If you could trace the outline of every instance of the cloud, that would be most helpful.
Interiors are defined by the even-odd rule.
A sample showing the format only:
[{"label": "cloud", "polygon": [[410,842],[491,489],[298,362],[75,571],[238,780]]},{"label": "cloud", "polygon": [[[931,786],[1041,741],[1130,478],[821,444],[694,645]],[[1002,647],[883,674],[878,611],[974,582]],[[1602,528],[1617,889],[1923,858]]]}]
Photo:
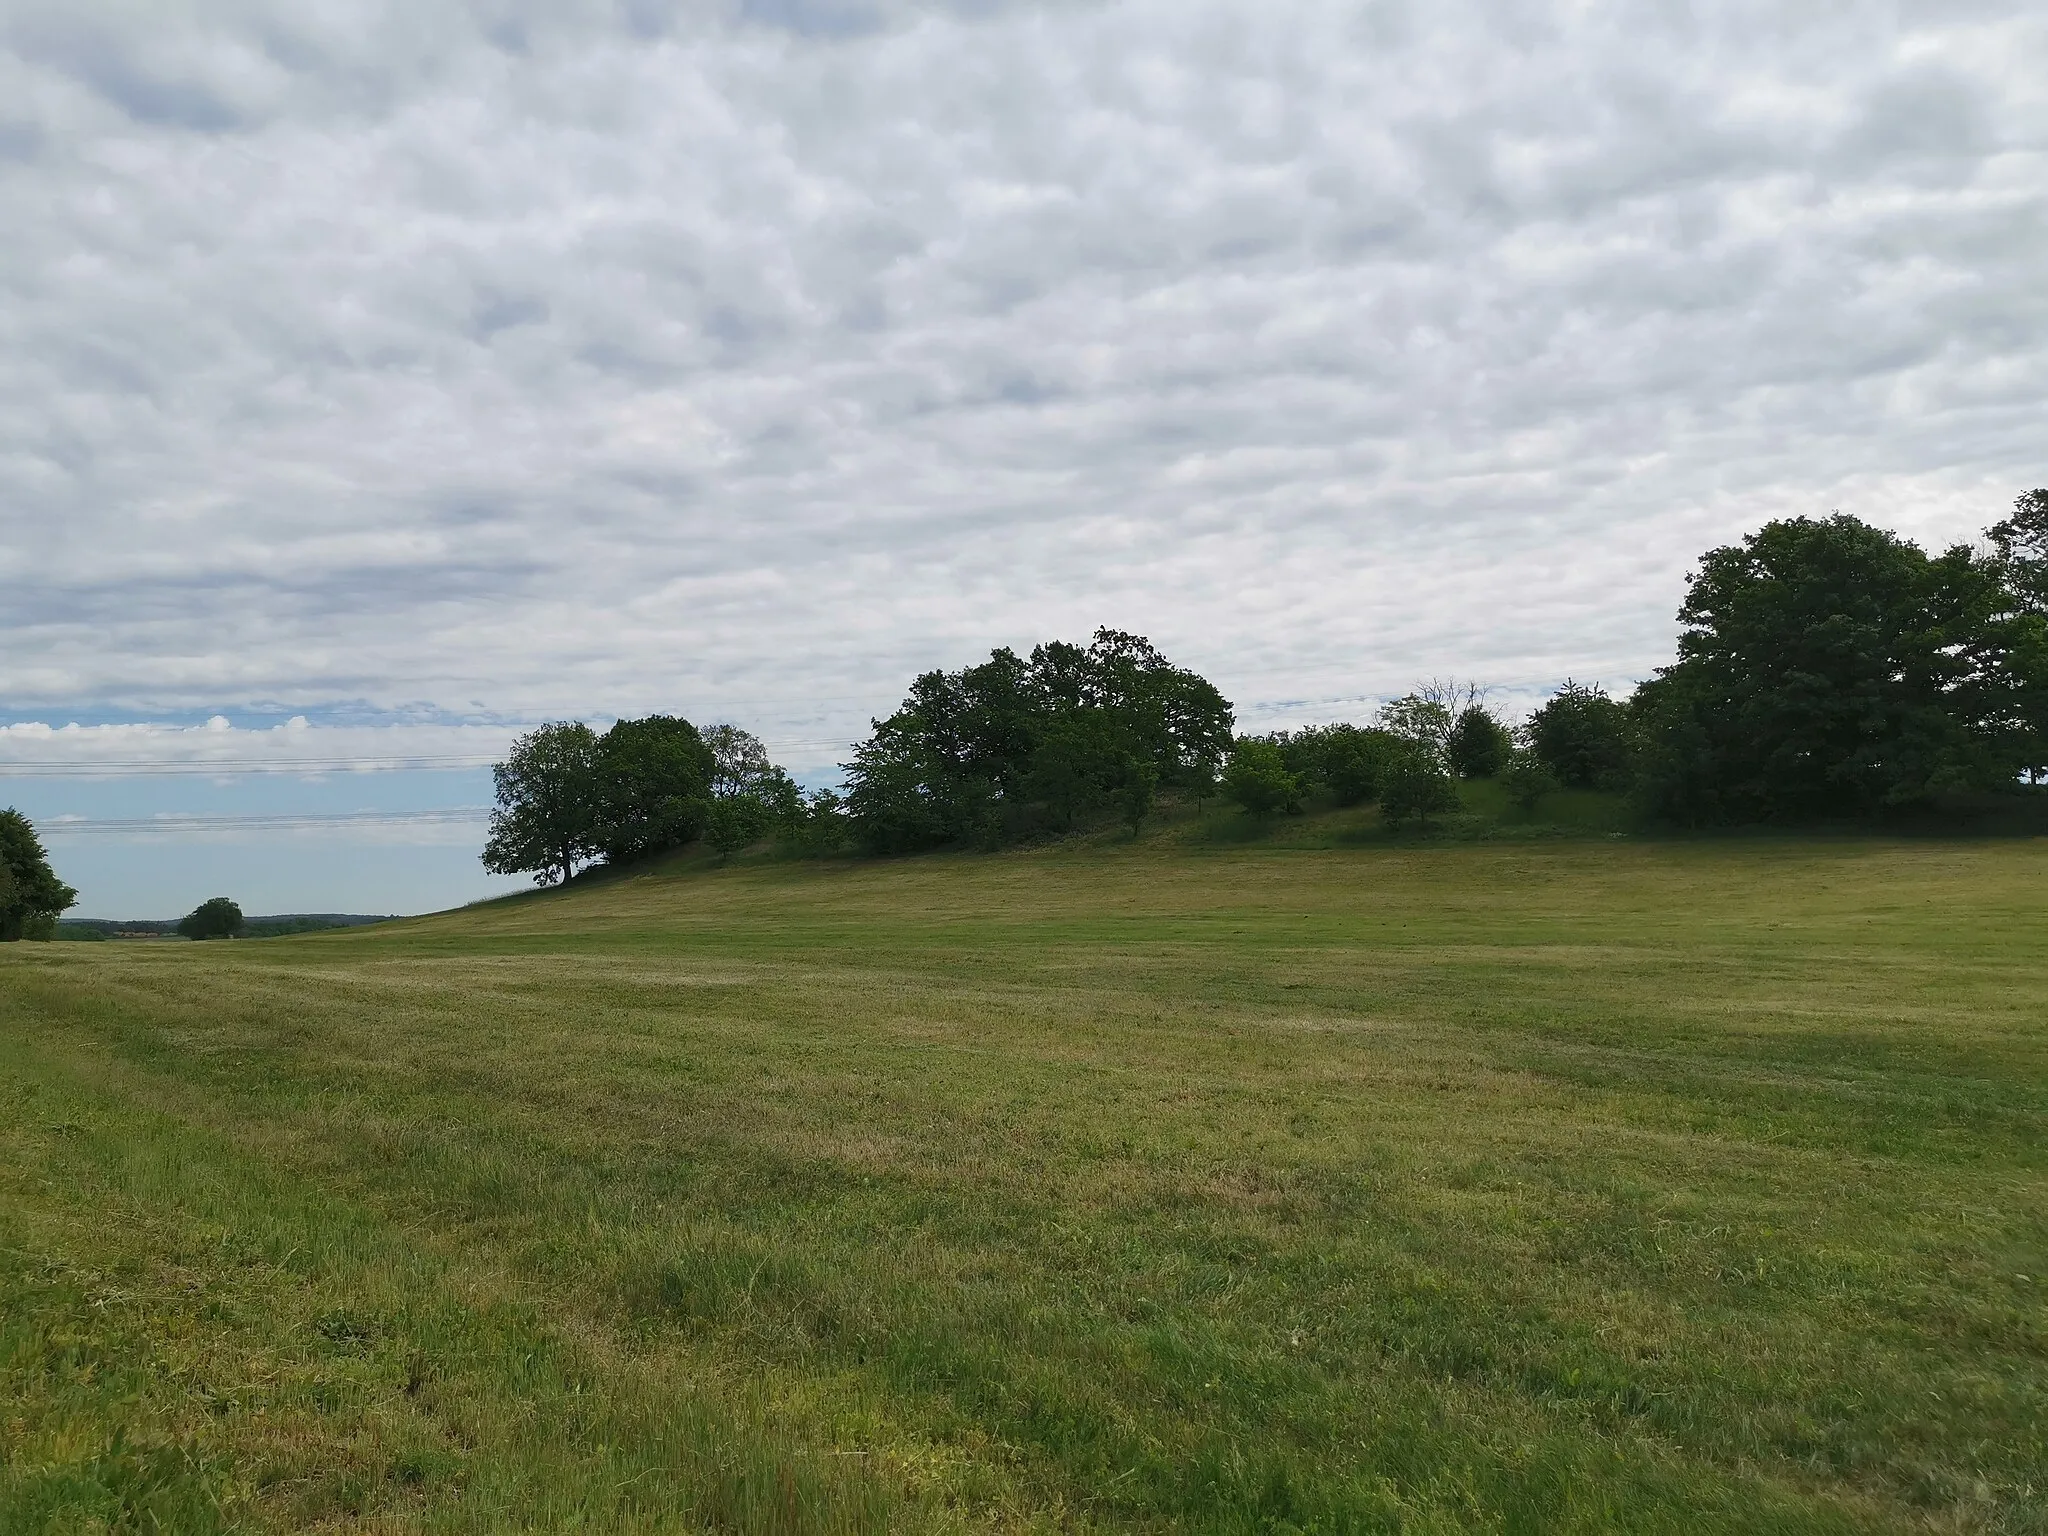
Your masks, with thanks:
[{"label": "cloud", "polygon": [[303,714],[268,727],[238,727],[219,714],[194,726],[159,723],[69,724],[23,721],[0,725],[0,772],[49,777],[55,772],[86,778],[113,778],[140,771],[180,770],[204,776],[250,772],[286,772],[318,776],[415,768],[488,766],[516,734],[516,726],[413,723],[313,726]]},{"label": "cloud", "polygon": [[729,5],[15,6],[0,27],[0,505],[0,603],[12,709],[172,711],[357,699],[501,720],[665,710],[746,718],[789,740],[846,739],[918,669],[1105,623],[1145,631],[1247,706],[1366,696],[1452,670],[1528,687],[1572,673],[1626,682],[1662,660],[1689,560],[1768,516],[1844,508],[1932,540],[1965,538],[2041,478],[2039,403],[2048,390],[2046,19],[2035,6],[1217,4],[901,5],[849,0],[736,0]]}]

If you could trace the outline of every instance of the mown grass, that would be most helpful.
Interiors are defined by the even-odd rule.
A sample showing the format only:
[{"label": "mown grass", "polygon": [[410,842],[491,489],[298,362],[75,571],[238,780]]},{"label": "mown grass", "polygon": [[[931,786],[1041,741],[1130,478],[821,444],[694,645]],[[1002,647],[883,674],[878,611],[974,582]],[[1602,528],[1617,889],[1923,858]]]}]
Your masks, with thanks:
[{"label": "mown grass", "polygon": [[1214,847],[1195,832],[1133,845],[871,864],[686,867],[369,930],[247,945],[9,946],[0,961],[0,1530],[1917,1530],[2048,1531],[2047,844],[1476,842],[1442,847]]}]

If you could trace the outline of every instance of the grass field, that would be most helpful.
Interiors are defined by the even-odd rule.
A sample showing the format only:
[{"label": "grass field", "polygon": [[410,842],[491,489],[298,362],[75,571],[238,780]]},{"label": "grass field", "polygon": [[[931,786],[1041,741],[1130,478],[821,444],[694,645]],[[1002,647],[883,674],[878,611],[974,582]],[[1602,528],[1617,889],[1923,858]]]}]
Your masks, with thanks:
[{"label": "grass field", "polygon": [[0,1532],[265,1530],[2048,1531],[2048,842],[1555,842],[1417,848],[1145,845],[867,864],[688,868],[364,931],[233,945],[8,945],[0,961]]}]

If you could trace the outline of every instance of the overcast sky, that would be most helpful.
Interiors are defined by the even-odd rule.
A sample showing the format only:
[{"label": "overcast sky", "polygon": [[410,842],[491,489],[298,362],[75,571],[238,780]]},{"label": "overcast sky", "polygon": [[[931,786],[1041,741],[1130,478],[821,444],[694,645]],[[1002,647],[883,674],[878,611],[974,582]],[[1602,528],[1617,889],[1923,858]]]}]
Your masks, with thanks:
[{"label": "overcast sky", "polygon": [[[483,762],[522,721],[663,711],[749,723],[815,777],[919,669],[1108,625],[1140,631],[1219,682],[1249,724],[1356,715],[1421,675],[1468,674],[1525,698],[1569,674],[1625,687],[1666,659],[1686,569],[1701,550],[1776,516],[1842,509],[1933,542],[1967,538],[2048,474],[2048,15],[2039,3],[1090,3],[910,5],[838,0],[117,5],[0,3],[0,719],[0,760],[139,763],[288,756],[408,762],[408,773],[303,780],[35,777],[0,787],[39,818],[441,809],[488,799]],[[489,888],[472,860],[481,835],[388,825],[374,835],[443,872],[384,877],[361,829],[237,836],[269,905],[420,907]],[[186,905],[170,830],[141,845],[106,827],[71,838],[99,910]]]}]

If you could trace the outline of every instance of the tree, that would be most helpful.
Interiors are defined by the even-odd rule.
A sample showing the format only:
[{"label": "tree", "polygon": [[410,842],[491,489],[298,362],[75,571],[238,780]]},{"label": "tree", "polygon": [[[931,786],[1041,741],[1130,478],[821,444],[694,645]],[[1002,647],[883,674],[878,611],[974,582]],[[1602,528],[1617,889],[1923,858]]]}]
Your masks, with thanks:
[{"label": "tree", "polygon": [[1209,792],[1230,742],[1231,707],[1207,680],[1170,664],[1144,637],[1102,628],[1087,648],[1054,640],[1035,647],[1027,658],[1000,648],[984,663],[955,672],[932,671],[915,678],[900,709],[874,727],[847,767],[847,818],[864,846],[884,854],[965,842],[986,844],[1079,827],[1114,814],[1128,821],[1134,803],[1152,798],[1138,787],[1149,777],[1155,789],[1173,787],[1198,798]]},{"label": "tree", "polygon": [[1531,716],[1528,726],[1530,746],[1566,786],[1577,788],[1612,787],[1624,780],[1629,766],[1629,711],[1597,685],[1584,685],[1568,679],[1558,692]]},{"label": "tree", "polygon": [[1523,749],[1512,752],[1497,775],[1498,781],[1513,803],[1525,812],[1532,812],[1544,795],[1552,793],[1561,787],[1558,779],[1546,762],[1532,750]]},{"label": "tree", "polygon": [[756,843],[767,833],[771,820],[768,810],[758,798],[751,794],[718,795],[712,802],[708,813],[706,838],[723,859]]},{"label": "tree", "polygon": [[494,873],[533,873],[537,884],[547,885],[573,877],[576,862],[602,851],[597,736],[579,721],[546,724],[516,740],[506,761],[493,767],[497,802],[482,862]]},{"label": "tree", "polygon": [[1840,514],[1772,522],[1737,545],[1709,551],[1688,585],[1677,661],[1640,690],[1637,714],[1646,751],[1646,779],[1655,809],[1682,821],[1746,821],[1865,815],[1926,799],[1939,790],[2010,783],[2022,766],[2011,711],[2010,647],[1998,615],[2013,600],[1997,563],[1957,547],[1936,558],[1889,533]]},{"label": "tree", "polygon": [[1448,705],[1438,698],[1427,697],[1419,691],[1391,701],[1382,707],[1377,716],[1377,727],[1420,748],[1441,763],[1447,761],[1451,733],[1456,720]]},{"label": "tree", "polygon": [[2000,722],[2011,743],[2011,752],[2031,783],[2048,779],[2048,489],[2034,489],[2017,498],[2013,515],[1986,530],[2002,591],[2001,611],[1994,622]]},{"label": "tree", "polygon": [[1426,829],[1430,813],[1456,810],[1460,804],[1454,781],[1440,759],[1420,743],[1412,743],[1392,761],[1385,774],[1379,796],[1382,818],[1391,827],[1413,819]]},{"label": "tree", "polygon": [[1482,705],[1466,706],[1455,719],[1448,739],[1446,757],[1452,771],[1463,778],[1490,778],[1500,772],[1513,750],[1513,741],[1506,727]]},{"label": "tree", "polygon": [[177,932],[183,937],[194,940],[233,938],[240,935],[244,927],[244,916],[238,904],[228,897],[214,897],[203,902],[178,923]]},{"label": "tree", "polygon": [[851,832],[843,798],[832,789],[820,789],[799,797],[792,813],[782,819],[776,828],[779,843],[795,852],[816,856],[837,852],[847,846]]},{"label": "tree", "polygon": [[1323,777],[1340,807],[1357,805],[1377,799],[1389,768],[1406,747],[1404,740],[1384,728],[1343,725],[1328,727],[1324,734]]},{"label": "tree", "polygon": [[854,749],[853,761],[845,765],[848,813],[861,843],[872,853],[899,854],[937,846],[966,837],[979,813],[992,808],[991,792],[983,782],[963,774],[926,729],[910,706],[888,719],[874,721],[872,735]]},{"label": "tree", "polygon": [[705,833],[717,763],[713,750],[689,721],[667,715],[617,721],[597,743],[594,767],[596,802],[591,838],[608,863],[617,865],[689,844]]},{"label": "tree", "polygon": [[1160,782],[1184,787],[1215,773],[1231,748],[1233,715],[1230,704],[1207,679],[1171,664],[1145,637],[1100,627],[1085,654],[1072,647],[1045,646],[1033,653],[1040,695],[1107,710],[1137,754],[1150,760]]},{"label": "tree", "polygon": [[2017,608],[2034,613],[2048,613],[2048,488],[2035,488],[2016,499],[2013,515],[1991,526],[1986,532]]},{"label": "tree", "polygon": [[1287,771],[1282,750],[1274,741],[1255,738],[1240,738],[1235,744],[1222,777],[1222,793],[1253,816],[1264,816],[1280,809],[1292,814],[1300,809],[1301,786],[1298,779]]},{"label": "tree", "polygon": [[1126,756],[1116,797],[1118,809],[1124,823],[1134,836],[1140,831],[1145,817],[1151,810],[1154,802],[1158,775],[1156,767],[1150,762],[1134,756]]},{"label": "tree", "polygon": [[712,761],[711,786],[715,794],[728,797],[749,792],[775,771],[762,741],[751,733],[731,724],[709,726],[701,735]]},{"label": "tree", "polygon": [[77,892],[57,878],[31,821],[11,807],[0,814],[0,942],[50,938],[57,917],[76,903]]},{"label": "tree", "polygon": [[1073,829],[1076,820],[1112,803],[1134,767],[1136,755],[1121,722],[1104,707],[1081,705],[1056,712],[1043,726],[1022,788],[1029,799],[1044,803],[1063,831]]}]

